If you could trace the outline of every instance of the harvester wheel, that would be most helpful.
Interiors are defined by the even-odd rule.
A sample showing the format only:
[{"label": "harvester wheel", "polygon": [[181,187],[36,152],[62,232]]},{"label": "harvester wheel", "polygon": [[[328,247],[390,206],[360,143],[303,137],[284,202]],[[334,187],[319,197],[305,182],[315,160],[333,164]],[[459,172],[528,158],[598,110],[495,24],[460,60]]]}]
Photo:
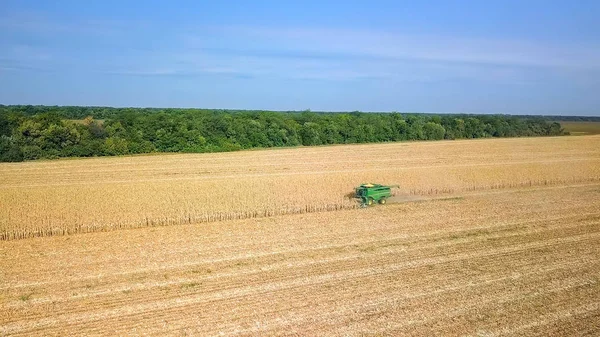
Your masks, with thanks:
[{"label": "harvester wheel", "polygon": [[373,205],[374,200],[371,198],[369,198],[367,202],[367,203],[369,206]]},{"label": "harvester wheel", "polygon": [[379,201],[379,203],[383,205],[384,204],[386,204],[386,198],[381,198]]}]

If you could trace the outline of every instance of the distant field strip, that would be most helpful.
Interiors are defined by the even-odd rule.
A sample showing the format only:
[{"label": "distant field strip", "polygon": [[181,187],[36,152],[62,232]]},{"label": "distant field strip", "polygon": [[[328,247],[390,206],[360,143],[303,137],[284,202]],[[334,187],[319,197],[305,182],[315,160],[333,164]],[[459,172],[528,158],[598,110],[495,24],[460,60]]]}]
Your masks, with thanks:
[{"label": "distant field strip", "polygon": [[594,183],[600,181],[600,136],[578,137],[523,138],[352,145],[236,152],[232,153],[169,155],[30,162],[0,165],[0,240],[8,240],[39,236],[49,236],[130,228],[228,220],[357,208],[356,202],[346,197],[356,186],[367,181],[401,185],[399,193],[432,197],[495,189]]},{"label": "distant field strip", "polygon": [[561,121],[560,123],[562,127],[572,135],[589,135],[600,134],[600,122],[580,121]]}]

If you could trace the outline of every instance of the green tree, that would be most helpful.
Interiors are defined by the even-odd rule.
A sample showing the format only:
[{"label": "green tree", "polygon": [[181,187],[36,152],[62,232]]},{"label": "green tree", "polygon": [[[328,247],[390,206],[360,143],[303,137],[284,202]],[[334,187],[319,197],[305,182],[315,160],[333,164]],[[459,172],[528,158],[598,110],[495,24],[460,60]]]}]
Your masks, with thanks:
[{"label": "green tree", "polygon": [[128,153],[128,145],[125,139],[109,137],[105,139],[103,149],[104,155],[123,155]]},{"label": "green tree", "polygon": [[22,151],[20,147],[16,144],[12,138],[5,135],[0,135],[0,162],[19,162],[24,160],[24,156]]},{"label": "green tree", "polygon": [[320,128],[318,124],[313,122],[305,122],[302,126],[300,131],[300,135],[302,140],[302,145],[308,146],[315,145],[321,145],[322,143],[320,137]]},{"label": "green tree", "polygon": [[432,122],[427,122],[423,127],[423,132],[426,139],[431,140],[439,140],[444,139],[444,138],[446,131],[442,125]]}]

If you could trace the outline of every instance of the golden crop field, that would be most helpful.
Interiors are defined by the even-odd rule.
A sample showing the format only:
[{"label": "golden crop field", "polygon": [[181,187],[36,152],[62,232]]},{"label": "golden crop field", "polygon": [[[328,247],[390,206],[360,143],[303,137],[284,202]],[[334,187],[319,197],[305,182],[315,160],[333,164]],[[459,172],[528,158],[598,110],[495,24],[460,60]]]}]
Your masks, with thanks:
[{"label": "golden crop field", "polygon": [[[575,336],[600,334],[600,136],[471,140],[318,147],[191,155],[167,155],[0,164],[0,228],[4,236],[0,243],[0,336],[102,335],[107,336],[466,336]],[[400,184],[398,202],[361,209],[344,196],[362,182]]]},{"label": "golden crop field", "polygon": [[401,185],[399,193],[426,196],[526,186],[540,186],[598,181],[600,177],[600,137],[541,138],[496,139],[336,146],[210,154],[191,154],[30,162],[0,165],[0,240],[163,225],[193,223],[353,208],[357,207],[356,202],[345,197],[361,182],[376,182]]}]

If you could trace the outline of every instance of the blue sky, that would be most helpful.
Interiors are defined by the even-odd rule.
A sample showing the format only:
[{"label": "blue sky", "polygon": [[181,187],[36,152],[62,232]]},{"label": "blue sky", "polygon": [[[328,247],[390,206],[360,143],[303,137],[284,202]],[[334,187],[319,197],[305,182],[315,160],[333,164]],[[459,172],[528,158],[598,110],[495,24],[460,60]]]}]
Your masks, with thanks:
[{"label": "blue sky", "polygon": [[600,1],[510,1],[275,1],[26,1],[1,0],[0,10],[0,104],[23,104],[182,107],[289,110],[455,112],[532,114],[600,115]]}]

